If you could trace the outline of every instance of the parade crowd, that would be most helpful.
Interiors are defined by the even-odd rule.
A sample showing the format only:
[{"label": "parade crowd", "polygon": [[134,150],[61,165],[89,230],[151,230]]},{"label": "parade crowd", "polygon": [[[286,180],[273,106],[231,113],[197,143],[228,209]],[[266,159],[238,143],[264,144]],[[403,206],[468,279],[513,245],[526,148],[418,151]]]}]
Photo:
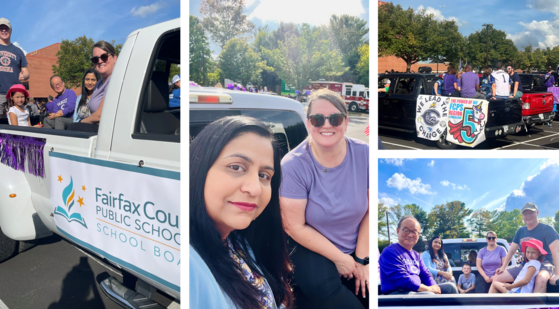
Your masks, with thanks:
[{"label": "parade crowd", "polygon": [[[10,61],[0,61],[0,116],[6,114],[9,124],[15,126],[32,126],[30,116],[40,116],[41,121],[32,127],[42,127],[49,129],[68,130],[86,132],[97,132],[107,90],[117,59],[117,54],[114,47],[109,42],[101,41],[94,44],[91,57],[92,67],[85,71],[81,80],[81,93],[78,97],[72,89],[67,89],[64,82],[60,76],[54,74],[50,78],[50,86],[56,94],[55,98],[49,95],[49,102],[30,100],[30,95],[21,83],[29,79],[30,74],[26,58],[22,50],[11,43],[12,27],[10,22],[5,18],[0,18],[0,54]],[[180,74],[172,77],[172,84],[169,90],[169,108],[180,107]]]}]

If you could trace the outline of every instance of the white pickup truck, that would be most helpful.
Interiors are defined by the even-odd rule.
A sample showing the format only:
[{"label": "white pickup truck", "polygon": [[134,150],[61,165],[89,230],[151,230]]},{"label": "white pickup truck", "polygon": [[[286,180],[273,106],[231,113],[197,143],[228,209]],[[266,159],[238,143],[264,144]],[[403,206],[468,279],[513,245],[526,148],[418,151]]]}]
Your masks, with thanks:
[{"label": "white pickup truck", "polygon": [[137,279],[136,291],[123,286],[112,277],[101,282],[101,289],[112,299],[128,309],[147,305],[151,308],[163,308],[152,300],[156,289],[180,304],[180,108],[169,108],[169,80],[171,64],[180,64],[180,18],[134,31],[128,36],[118,57],[106,95],[98,133],[88,133],[38,128],[0,125],[0,262],[15,254],[19,241],[28,241],[56,234],[117,266]]}]

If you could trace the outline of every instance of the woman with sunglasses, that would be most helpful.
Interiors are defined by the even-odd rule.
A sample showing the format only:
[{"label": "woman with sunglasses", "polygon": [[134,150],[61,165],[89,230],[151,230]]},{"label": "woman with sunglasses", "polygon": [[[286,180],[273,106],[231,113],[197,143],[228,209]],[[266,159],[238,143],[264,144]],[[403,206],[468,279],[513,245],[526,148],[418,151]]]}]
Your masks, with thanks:
[{"label": "woman with sunglasses", "polygon": [[421,257],[425,265],[429,270],[436,283],[439,285],[445,283],[452,283],[456,284],[448,258],[444,251],[442,239],[440,236],[433,236],[428,243],[428,250],[422,253]]},{"label": "woman with sunglasses", "polygon": [[272,133],[264,123],[250,117],[232,116],[220,119],[210,124],[201,131],[190,146],[190,266],[190,295],[189,302],[190,308],[226,308],[261,309],[292,308],[293,298],[289,282],[290,267],[286,236],[282,225],[278,192],[281,181],[280,151],[275,145]]},{"label": "woman with sunglasses", "polygon": [[103,107],[105,97],[108,86],[117,58],[115,48],[110,43],[103,41],[99,41],[93,46],[91,59],[95,69],[102,78],[96,84],[88,104],[90,109],[91,115],[83,119],[78,123],[74,123],[69,126],[68,130],[91,132],[97,132],[99,128],[99,123]]},{"label": "woman with sunglasses", "polygon": [[480,276],[476,276],[475,293],[488,293],[490,287],[493,281],[493,277],[496,275],[496,270],[502,266],[505,260],[507,253],[503,247],[497,245],[497,234],[493,230],[486,233],[486,238],[488,245],[479,251],[476,261],[476,266]]},{"label": "woman with sunglasses", "polygon": [[313,92],[309,98],[307,112],[307,124],[310,136],[282,159],[282,172],[284,176],[280,193],[280,201],[285,230],[290,237],[291,257],[294,268],[294,283],[297,287],[296,294],[297,308],[368,308],[369,274],[368,258],[369,254],[368,244],[369,224],[368,191],[369,148],[367,143],[344,136],[348,126],[347,106],[340,95],[327,89],[323,89]]}]

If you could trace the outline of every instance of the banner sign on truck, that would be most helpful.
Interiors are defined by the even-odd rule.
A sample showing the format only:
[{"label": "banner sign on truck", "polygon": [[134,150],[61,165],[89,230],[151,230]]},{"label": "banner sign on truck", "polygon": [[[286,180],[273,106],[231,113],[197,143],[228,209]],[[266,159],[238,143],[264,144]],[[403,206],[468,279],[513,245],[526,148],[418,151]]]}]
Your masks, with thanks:
[{"label": "banner sign on truck", "polygon": [[488,101],[482,100],[463,98],[450,98],[447,134],[446,140],[452,143],[464,146],[474,147],[486,140],[485,133],[485,129],[487,121],[488,109]]},{"label": "banner sign on truck", "polygon": [[434,141],[439,140],[440,136],[445,132],[447,124],[448,109],[450,98],[441,96],[419,95],[416,107],[416,128],[418,137]]},{"label": "banner sign on truck", "polygon": [[51,205],[55,223],[61,233],[81,245],[118,264],[133,270],[176,291],[180,291],[180,173],[176,172],[125,164],[52,152],[49,155],[51,181]]}]

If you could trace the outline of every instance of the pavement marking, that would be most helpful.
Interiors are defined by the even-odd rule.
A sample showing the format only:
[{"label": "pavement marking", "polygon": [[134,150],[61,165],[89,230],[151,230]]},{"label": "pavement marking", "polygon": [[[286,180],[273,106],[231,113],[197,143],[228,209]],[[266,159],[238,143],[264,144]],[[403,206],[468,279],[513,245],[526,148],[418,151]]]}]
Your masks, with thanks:
[{"label": "pavement marking", "polygon": [[[93,256],[84,251],[78,247],[76,246],[74,246],[75,248],[86,255],[92,259],[100,265],[105,268],[118,275],[122,277],[122,274],[117,272],[111,268],[107,266],[103,263],[98,260]],[[4,309],[2,308],[0,307],[0,309]]]},{"label": "pavement marking", "polygon": [[0,309],[9,309],[4,303],[0,300]]},{"label": "pavement marking", "polygon": [[417,150],[422,150],[424,149],[416,148],[412,147],[398,144],[382,141],[380,141],[384,144],[392,145],[406,148]]},{"label": "pavement marking", "polygon": [[542,139],[547,138],[554,136],[559,135],[559,133],[555,133],[555,134],[550,135],[538,138],[525,141],[521,142],[514,142],[510,141],[514,144],[504,146],[496,149],[502,149],[514,146],[514,145],[527,144],[527,143]]}]

